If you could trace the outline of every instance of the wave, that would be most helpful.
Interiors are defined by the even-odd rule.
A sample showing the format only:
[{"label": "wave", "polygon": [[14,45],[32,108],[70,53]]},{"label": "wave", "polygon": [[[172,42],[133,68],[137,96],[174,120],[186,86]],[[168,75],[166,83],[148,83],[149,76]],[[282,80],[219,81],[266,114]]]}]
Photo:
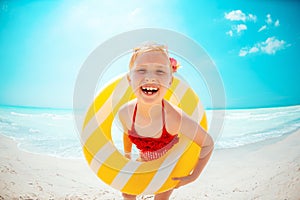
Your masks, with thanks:
[{"label": "wave", "polygon": [[226,114],[225,119],[232,120],[239,120],[244,119],[251,120],[249,119],[256,120],[267,120],[279,118],[284,117],[289,117],[294,116],[300,113],[300,107],[296,106],[292,107],[288,107],[272,108],[260,109],[240,110],[230,110],[226,112]]},{"label": "wave", "polygon": [[31,133],[40,133],[40,131],[41,130],[37,129],[30,128],[29,131]]},{"label": "wave", "polygon": [[[38,153],[42,153],[58,157],[72,158],[77,157],[82,157],[81,143],[76,129],[75,129],[72,111],[48,110],[10,108],[0,109],[0,133],[16,140],[20,143],[20,148],[27,151]],[[224,112],[209,110],[207,111],[208,123],[213,114],[218,119],[224,118],[224,123],[223,132],[216,143],[216,148],[218,149],[239,147],[245,145],[280,137],[296,130],[300,128],[300,106],[295,106],[291,107],[267,108],[256,109],[226,110],[224,116]],[[114,143],[122,148],[122,137],[119,135],[113,136]],[[115,133],[119,128],[115,125],[111,131]]]},{"label": "wave", "polygon": [[15,112],[14,111],[10,112],[11,115],[21,117],[38,118],[47,118],[55,120],[71,120],[73,119],[73,115],[71,114],[61,114],[45,113],[33,114],[25,113]]},{"label": "wave", "polygon": [[225,134],[217,141],[216,148],[217,149],[234,148],[246,145],[264,141],[271,139],[278,138],[280,137],[296,131],[300,129],[300,118],[289,121],[288,123],[273,128],[261,130],[259,131],[249,132],[241,135],[235,136],[226,136],[226,134]]}]

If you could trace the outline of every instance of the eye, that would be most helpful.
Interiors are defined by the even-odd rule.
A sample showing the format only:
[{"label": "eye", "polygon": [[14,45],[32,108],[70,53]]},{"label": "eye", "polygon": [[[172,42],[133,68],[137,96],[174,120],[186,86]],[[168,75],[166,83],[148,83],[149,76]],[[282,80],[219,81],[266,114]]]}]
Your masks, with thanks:
[{"label": "eye", "polygon": [[141,74],[143,74],[147,71],[145,69],[141,68],[139,69],[136,70],[136,71]]},{"label": "eye", "polygon": [[156,72],[158,75],[162,75],[165,74],[165,71],[161,70],[156,70]]}]

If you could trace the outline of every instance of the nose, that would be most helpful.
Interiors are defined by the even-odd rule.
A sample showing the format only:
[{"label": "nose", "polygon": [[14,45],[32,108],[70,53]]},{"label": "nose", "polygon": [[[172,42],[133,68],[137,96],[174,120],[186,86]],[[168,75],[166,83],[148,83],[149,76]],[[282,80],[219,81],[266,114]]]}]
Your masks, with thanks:
[{"label": "nose", "polygon": [[146,82],[150,82],[151,83],[155,82],[155,79],[150,77],[146,77],[145,80]]}]

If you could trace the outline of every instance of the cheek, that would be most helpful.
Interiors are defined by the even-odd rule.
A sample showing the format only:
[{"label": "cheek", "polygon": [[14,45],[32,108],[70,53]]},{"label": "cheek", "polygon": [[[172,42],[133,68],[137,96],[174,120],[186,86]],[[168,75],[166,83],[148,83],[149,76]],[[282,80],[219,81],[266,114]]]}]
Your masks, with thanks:
[{"label": "cheek", "polygon": [[140,76],[135,75],[131,77],[131,79],[130,84],[133,89],[135,89],[140,86],[140,84],[143,78]]},{"label": "cheek", "polygon": [[137,80],[137,81],[142,79],[144,75],[142,74],[137,73],[133,73],[132,75],[132,79]]},{"label": "cheek", "polygon": [[172,81],[172,77],[168,76],[165,77],[160,80],[160,81],[163,86],[168,87],[171,85]]}]

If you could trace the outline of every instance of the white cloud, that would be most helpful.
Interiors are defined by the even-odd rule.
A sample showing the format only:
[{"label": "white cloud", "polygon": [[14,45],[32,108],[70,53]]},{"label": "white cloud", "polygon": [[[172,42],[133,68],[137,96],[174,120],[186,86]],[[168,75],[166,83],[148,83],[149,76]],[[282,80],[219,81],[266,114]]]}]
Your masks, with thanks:
[{"label": "white cloud", "polygon": [[255,15],[251,14],[249,14],[247,15],[240,10],[234,10],[232,11],[224,14],[225,19],[232,21],[244,21],[242,22],[248,21],[252,21],[256,22],[257,18]]},{"label": "white cloud", "polygon": [[239,56],[243,57],[247,55],[248,54],[255,53],[259,51],[259,49],[258,48],[254,46],[254,47],[249,48],[245,47],[240,50],[239,52]]},{"label": "white cloud", "polygon": [[257,21],[257,17],[256,16],[252,14],[248,14],[248,17],[249,21],[253,21],[256,22]]},{"label": "white cloud", "polygon": [[247,26],[244,24],[240,24],[238,25],[237,25],[236,29],[238,34],[239,33],[242,31],[247,30]]},{"label": "white cloud", "polygon": [[240,10],[235,10],[228,13],[225,13],[225,18],[231,21],[245,21],[246,19],[246,15]]},{"label": "white cloud", "polygon": [[267,27],[268,26],[264,25],[257,31],[260,32],[266,29]]},{"label": "white cloud", "polygon": [[[265,22],[269,25],[273,24],[273,21],[270,14],[268,14],[267,13]],[[281,24],[280,23],[278,19],[274,22],[274,26],[277,27]]]},{"label": "white cloud", "polygon": [[[265,22],[268,23],[264,25],[257,31],[260,32],[267,29],[267,28],[273,24],[273,21],[270,14],[267,14]],[[280,25],[278,18],[274,23],[274,26],[277,27]]]},{"label": "white cloud", "polygon": [[270,37],[265,40],[265,41],[257,43],[254,46],[250,47],[243,47],[239,52],[239,56],[244,57],[242,56],[246,56],[246,55],[260,52],[266,54],[272,55],[276,53],[277,51],[282,50],[289,46],[289,45],[285,44],[287,43],[283,40],[279,40],[275,37]]},{"label": "white cloud", "polygon": [[231,30],[227,31],[226,34],[232,37],[236,34],[239,35],[244,31],[247,30],[247,24],[246,26],[245,22],[248,21],[256,22],[257,18],[256,16],[252,14],[248,14],[248,15],[244,13],[240,10],[233,10],[228,13],[224,13],[224,18],[231,21],[240,21],[244,22],[243,24],[233,25],[231,26]]},{"label": "white cloud", "polygon": [[255,53],[259,51],[259,49],[255,46],[251,48],[250,47],[249,53]]},{"label": "white cloud", "polygon": [[[283,40],[279,40],[274,37],[270,37],[265,40],[266,41],[256,43],[252,46],[249,46],[241,48],[239,52],[239,56],[245,56],[251,54],[259,53],[263,54],[267,54],[271,55],[276,53],[278,51],[284,49],[291,45],[287,45],[285,41]],[[233,10],[228,13],[224,13],[224,18],[230,21],[235,21],[231,26],[230,30],[226,32],[226,35],[228,35],[232,37],[236,35],[238,36],[248,29],[247,22],[250,21],[256,23],[257,19],[256,15],[250,14],[246,14],[240,10]],[[269,28],[273,27],[277,27],[281,25],[280,24],[279,20],[273,21],[271,14],[267,13],[265,20],[265,24],[260,27],[257,32],[261,32],[265,30],[272,30]],[[238,23],[239,21],[243,22],[239,24]]]},{"label": "white cloud", "polygon": [[246,49],[241,49],[239,53],[239,56],[243,57],[247,55],[248,54],[248,50]]},{"label": "white cloud", "polygon": [[233,37],[234,34],[240,35],[243,31],[247,30],[247,26],[244,24],[240,24],[236,25],[233,25],[231,28],[231,30],[227,31],[226,34],[232,37]]},{"label": "white cloud", "polygon": [[226,34],[232,37],[233,36],[233,32],[234,31],[230,30],[226,32]]},{"label": "white cloud", "polygon": [[285,46],[286,42],[283,40],[279,40],[274,37],[270,37],[264,42],[260,43],[262,53],[263,52],[269,54],[275,54],[276,52],[277,51],[285,48]]},{"label": "white cloud", "polygon": [[268,18],[264,21],[268,24],[271,24],[272,23],[272,19],[270,14],[267,14],[266,18],[267,17]]}]

